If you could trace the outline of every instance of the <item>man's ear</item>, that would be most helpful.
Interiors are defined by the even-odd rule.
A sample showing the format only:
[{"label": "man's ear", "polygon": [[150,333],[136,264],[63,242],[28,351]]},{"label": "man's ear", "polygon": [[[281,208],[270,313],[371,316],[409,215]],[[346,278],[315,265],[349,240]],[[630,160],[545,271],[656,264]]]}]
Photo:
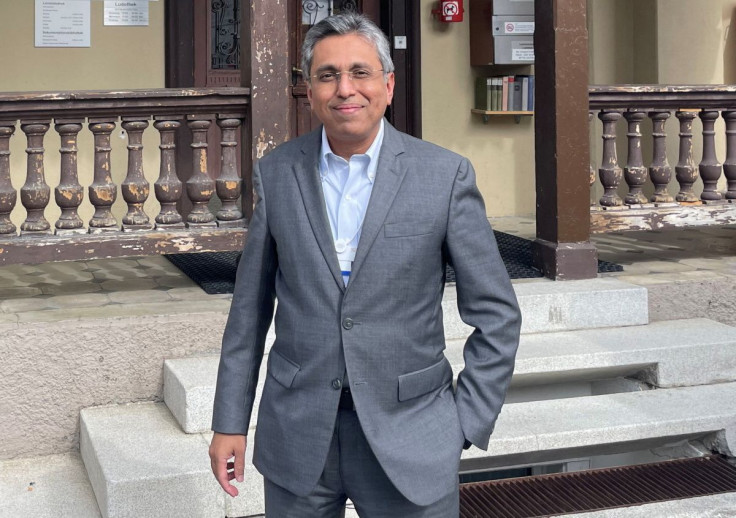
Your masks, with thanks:
[{"label": "man's ear", "polygon": [[312,91],[311,86],[309,82],[306,83],[307,91],[307,97],[310,103],[310,107],[312,103]]},{"label": "man's ear", "polygon": [[392,100],[394,91],[395,81],[395,75],[393,71],[387,75],[386,85],[387,91],[387,105],[391,105]]}]

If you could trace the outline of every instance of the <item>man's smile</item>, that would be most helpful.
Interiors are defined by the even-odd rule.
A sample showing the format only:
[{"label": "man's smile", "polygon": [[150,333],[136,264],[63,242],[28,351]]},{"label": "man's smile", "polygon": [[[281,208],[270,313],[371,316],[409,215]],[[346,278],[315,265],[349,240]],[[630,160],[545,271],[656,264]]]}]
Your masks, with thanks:
[{"label": "man's smile", "polygon": [[347,103],[334,106],[333,109],[337,110],[340,114],[347,115],[356,113],[364,107],[362,105],[354,103]]}]

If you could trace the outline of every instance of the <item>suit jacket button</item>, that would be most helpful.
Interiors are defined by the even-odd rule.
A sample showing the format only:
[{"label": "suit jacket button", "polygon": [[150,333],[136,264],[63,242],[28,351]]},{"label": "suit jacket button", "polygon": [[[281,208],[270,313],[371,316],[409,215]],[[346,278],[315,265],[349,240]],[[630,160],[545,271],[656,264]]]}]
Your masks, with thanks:
[{"label": "suit jacket button", "polygon": [[333,389],[337,390],[341,389],[342,385],[342,381],[338,378],[334,379],[333,379],[331,384]]},{"label": "suit jacket button", "polygon": [[344,318],[342,325],[344,329],[349,330],[353,328],[354,323],[352,319],[350,318],[346,318],[345,320]]}]

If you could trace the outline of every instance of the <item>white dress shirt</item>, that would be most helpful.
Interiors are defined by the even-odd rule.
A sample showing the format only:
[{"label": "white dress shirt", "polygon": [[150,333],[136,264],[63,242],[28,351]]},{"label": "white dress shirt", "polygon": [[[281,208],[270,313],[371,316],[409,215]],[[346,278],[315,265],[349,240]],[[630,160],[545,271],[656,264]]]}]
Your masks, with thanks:
[{"label": "white dress shirt", "polygon": [[360,237],[366,210],[372,190],[377,168],[379,155],[384,133],[384,122],[382,118],[378,134],[365,154],[352,155],[349,161],[333,153],[323,127],[322,134],[320,169],[321,182],[329,221],[338,258],[345,286],[347,286]]}]

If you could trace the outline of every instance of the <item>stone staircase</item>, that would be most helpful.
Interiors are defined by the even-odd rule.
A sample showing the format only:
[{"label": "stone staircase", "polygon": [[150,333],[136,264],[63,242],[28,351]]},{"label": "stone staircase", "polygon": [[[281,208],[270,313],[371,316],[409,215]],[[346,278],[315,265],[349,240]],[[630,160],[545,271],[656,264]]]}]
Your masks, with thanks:
[{"label": "stone staircase", "polygon": [[[736,445],[736,328],[701,319],[648,323],[646,289],[609,278],[584,281],[515,283],[515,287],[524,317],[523,332],[511,389],[486,453],[473,447],[462,454],[461,471],[473,472],[529,466],[542,470],[551,465],[567,470],[592,466],[590,458],[612,463],[616,455],[626,460],[697,455],[706,450],[717,450],[733,456]],[[166,360],[164,367],[164,402],[87,408],[81,412],[80,451],[101,514],[104,518],[169,516],[207,518],[258,516],[263,513],[262,480],[248,461],[244,482],[238,485],[242,495],[232,500],[219,488],[210,471],[207,449],[218,358],[213,355]],[[448,289],[444,300],[447,353],[456,375],[462,368],[463,339],[469,330],[456,315],[454,290]],[[74,461],[69,469],[81,470],[81,463]],[[80,518],[99,514],[73,514]],[[4,483],[0,474],[0,493]]]}]

